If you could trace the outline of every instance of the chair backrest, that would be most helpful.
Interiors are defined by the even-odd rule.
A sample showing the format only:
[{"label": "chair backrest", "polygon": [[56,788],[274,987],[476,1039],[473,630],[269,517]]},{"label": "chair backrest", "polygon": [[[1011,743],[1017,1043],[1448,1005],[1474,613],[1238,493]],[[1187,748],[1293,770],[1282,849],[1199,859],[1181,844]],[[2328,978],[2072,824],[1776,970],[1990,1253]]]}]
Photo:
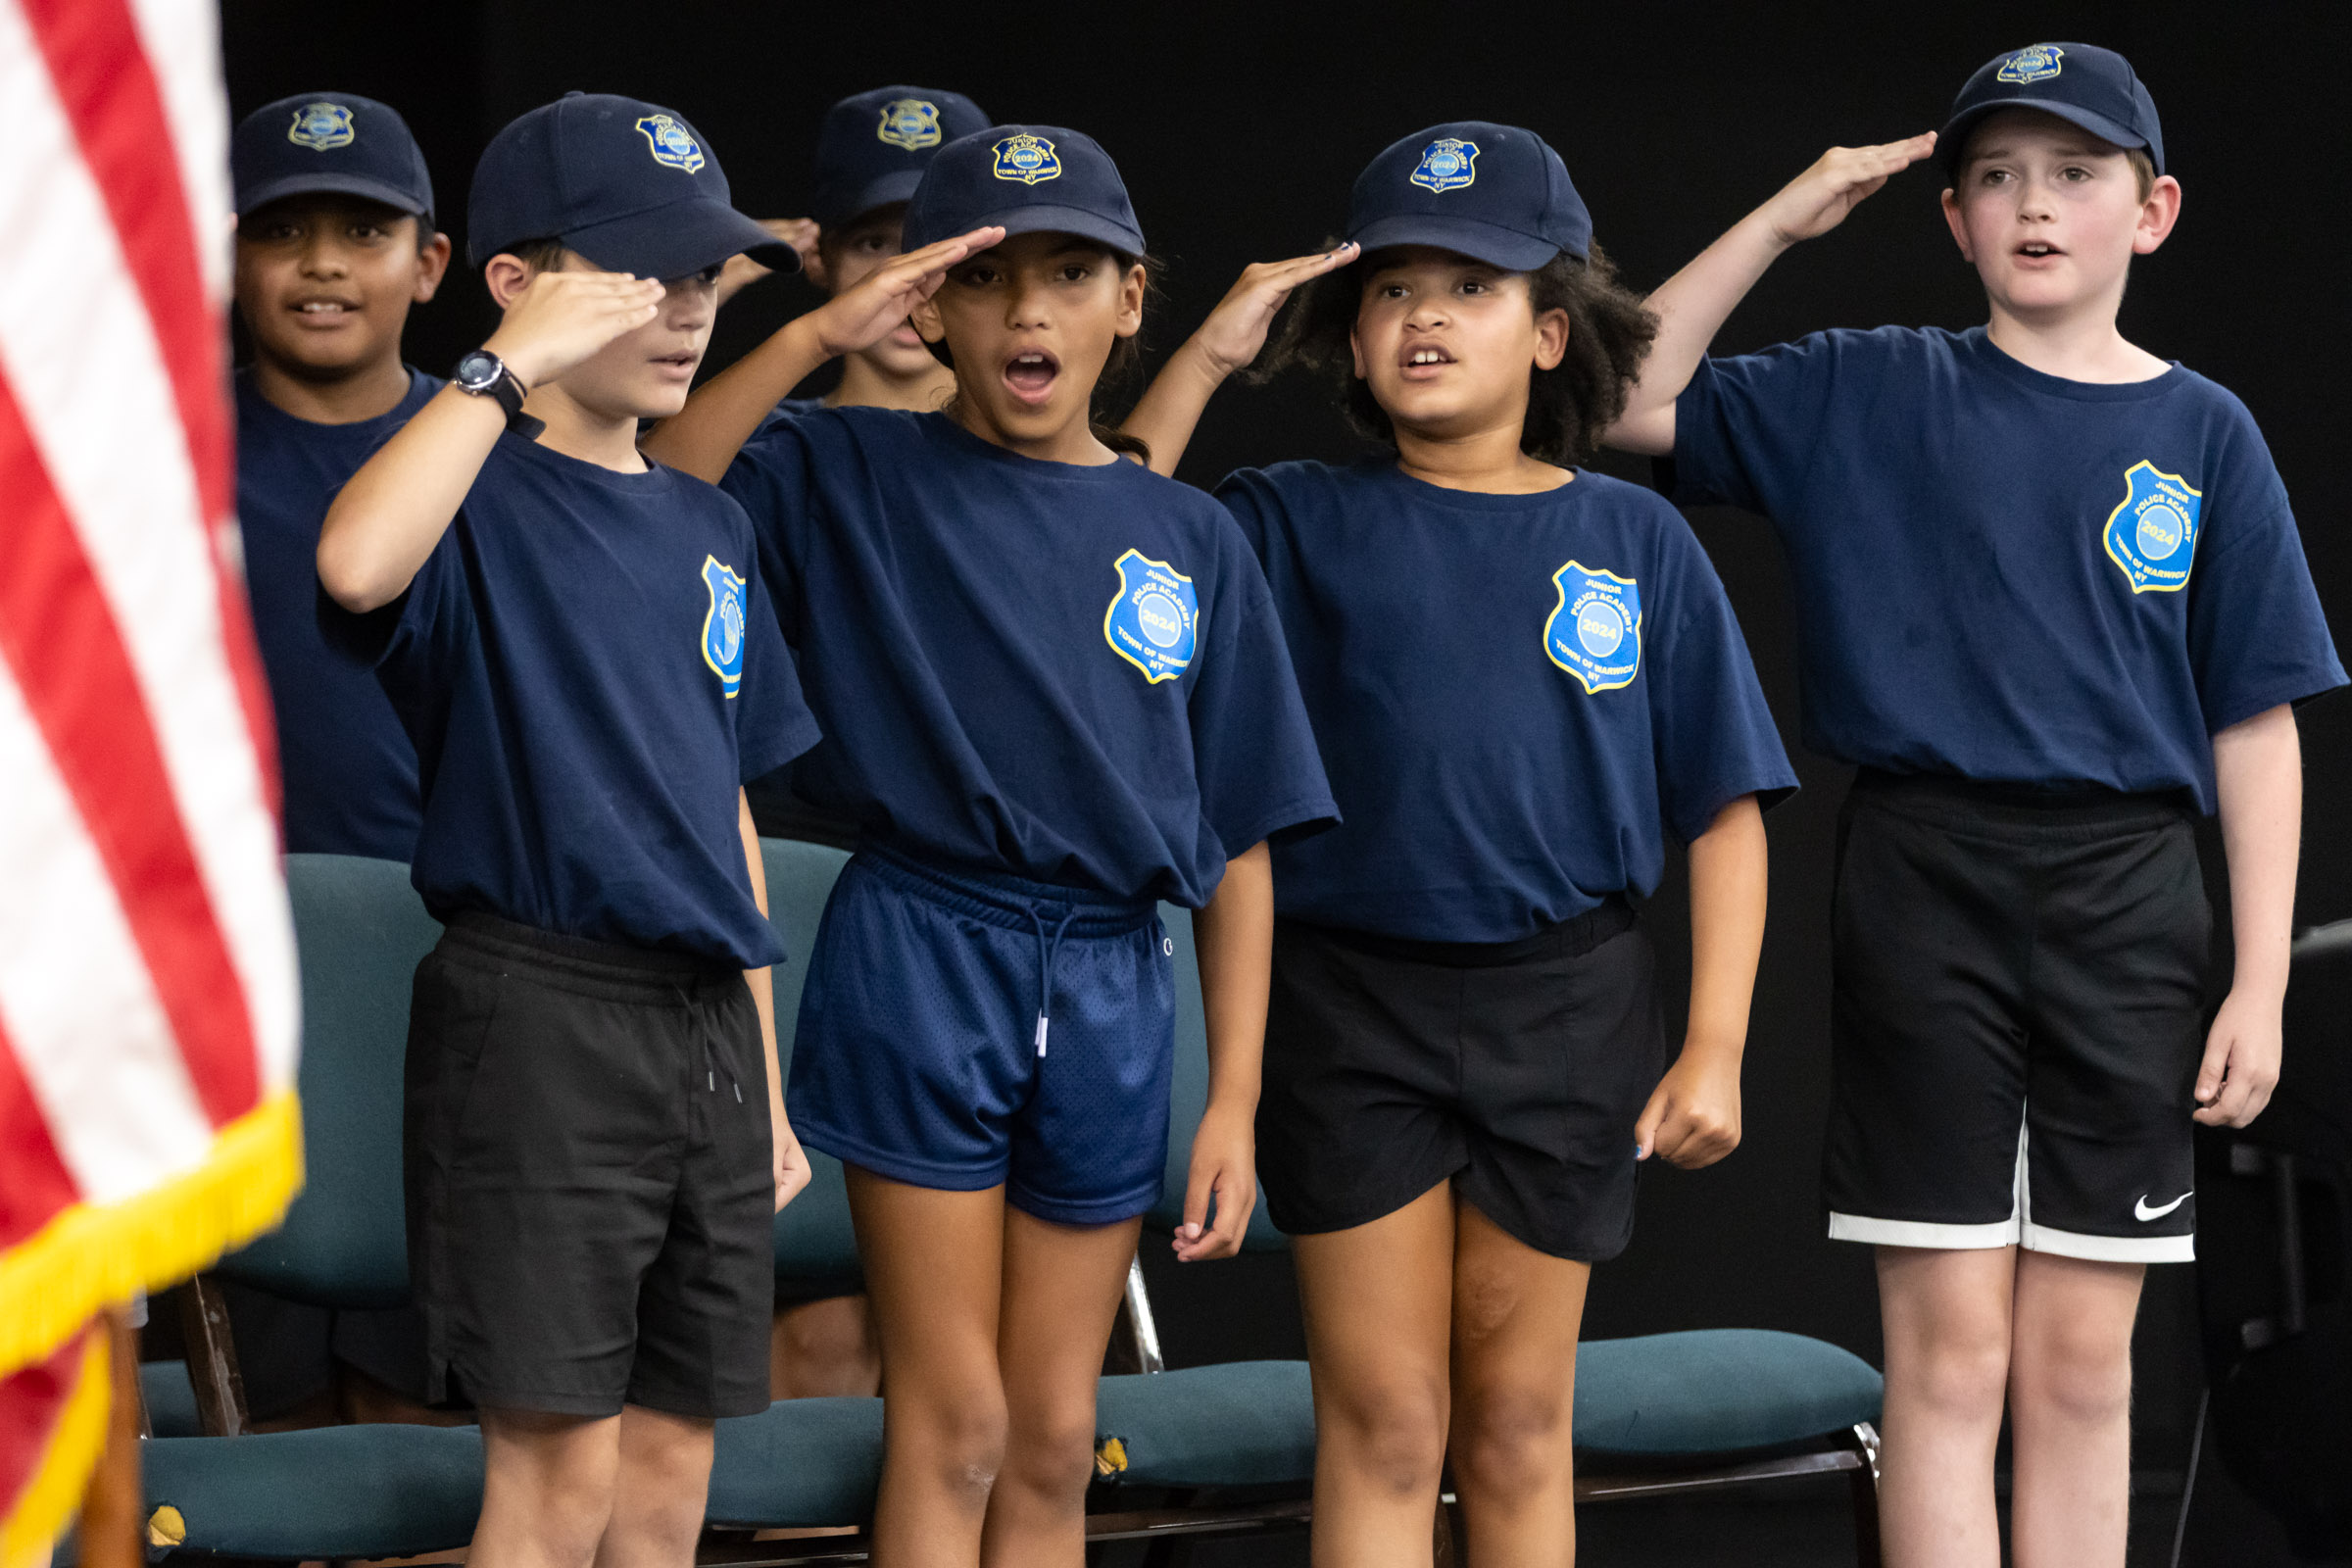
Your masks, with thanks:
[{"label": "chair backrest", "polygon": [[[848,855],[832,847],[791,840],[761,839],[771,922],[784,946],[788,959],[773,969],[779,1062],[788,1073],[801,997],[823,909]],[[830,1155],[808,1150],[813,1181],[774,1221],[775,1269],[779,1280],[838,1280],[855,1276],[859,1268],[841,1163]]]},{"label": "chair backrest", "polygon": [[[1175,1055],[1168,1147],[1160,1200],[1146,1217],[1149,1227],[1169,1232],[1182,1223],[1193,1137],[1206,1104],[1208,1078],[1205,1016],[1191,911],[1163,903],[1158,910],[1173,945],[1176,967]],[[1271,1223],[1261,1194],[1244,1241],[1245,1251],[1280,1250],[1287,1246],[1287,1239]]]},{"label": "chair backrest", "polygon": [[335,1307],[392,1307],[408,1300],[402,1161],[404,1061],[414,970],[441,933],[398,862],[341,856],[294,855],[285,858],[301,979],[302,1044],[298,1074],[305,1141],[306,1184],[277,1230],[220,1261],[218,1273],[293,1299]]}]

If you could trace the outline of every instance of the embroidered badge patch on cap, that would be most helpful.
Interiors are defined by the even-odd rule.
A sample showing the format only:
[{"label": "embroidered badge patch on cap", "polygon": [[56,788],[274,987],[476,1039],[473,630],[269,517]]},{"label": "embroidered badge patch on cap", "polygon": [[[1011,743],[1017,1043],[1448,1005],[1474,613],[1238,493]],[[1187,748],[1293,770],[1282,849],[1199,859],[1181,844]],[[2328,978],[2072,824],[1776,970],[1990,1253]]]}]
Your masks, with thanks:
[{"label": "embroidered badge patch on cap", "polygon": [[1408,177],[1410,183],[1439,193],[1471,185],[1476,179],[1474,161],[1480,151],[1476,143],[1449,137],[1436,140],[1425,150],[1418,165]]},{"label": "embroidered badge patch on cap", "polygon": [[1164,563],[1151,560],[1130,548],[1114,563],[1121,584],[1106,612],[1103,634],[1114,652],[1144,672],[1151,684],[1175,679],[1190,663],[1195,653],[1199,611],[1194,582]]},{"label": "embroidered badge patch on cap", "polygon": [[2058,76],[2062,72],[2063,48],[2045,44],[2033,46],[2019,51],[2004,62],[1996,74],[1996,80],[2016,84],[2028,84]]},{"label": "embroidered badge patch on cap", "polygon": [[356,136],[352,113],[348,107],[330,102],[320,101],[304,105],[297,111],[287,134],[290,141],[319,151],[351,145]]},{"label": "embroidered badge patch on cap", "polygon": [[1641,603],[1637,581],[1603,570],[1591,569],[1572,560],[1552,575],[1559,599],[1544,629],[1544,650],[1552,662],[1575,677],[1590,695],[1630,685],[1637,675],[1641,657]]},{"label": "embroidered badge patch on cap", "polygon": [[1022,132],[1001,140],[994,145],[995,161],[993,172],[995,178],[1030,184],[1058,177],[1062,172],[1052,140]]},{"label": "embroidered badge patch on cap", "polygon": [[2133,593],[2178,591],[2185,586],[2190,574],[2201,508],[2201,492],[2188,486],[2181,476],[2162,472],[2143,460],[2127,471],[2127,498],[2107,518],[2102,534],[2107,554],[2129,577]]},{"label": "embroidered badge patch on cap", "polygon": [[938,145],[942,139],[939,123],[939,112],[933,103],[917,99],[897,99],[884,104],[876,136],[883,143],[912,151]]},{"label": "embroidered badge patch on cap", "polygon": [[634,127],[648,139],[653,155],[657,162],[691,173],[699,171],[705,164],[705,155],[691,132],[675,118],[665,113],[657,113],[637,120]]},{"label": "embroidered badge patch on cap", "polygon": [[745,641],[745,579],[710,556],[707,556],[701,573],[710,594],[710,607],[703,624],[701,638],[702,654],[708,665],[720,677],[724,696],[732,700],[738,693],[743,671]]}]

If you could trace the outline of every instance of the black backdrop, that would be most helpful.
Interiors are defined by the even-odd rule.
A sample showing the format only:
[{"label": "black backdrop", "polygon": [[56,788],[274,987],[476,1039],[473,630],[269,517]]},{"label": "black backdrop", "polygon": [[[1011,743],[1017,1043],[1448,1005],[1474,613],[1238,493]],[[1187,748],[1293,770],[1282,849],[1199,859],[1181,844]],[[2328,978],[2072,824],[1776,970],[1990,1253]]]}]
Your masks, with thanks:
[{"label": "black backdrop", "polygon": [[[1966,74],[1998,50],[2048,37],[2093,39],[2129,53],[2163,109],[2171,167],[2185,186],[2184,220],[2164,252],[2140,263],[2123,317],[2128,335],[2237,391],[2261,421],[2297,502],[2312,566],[2341,644],[2352,630],[2352,543],[2346,540],[2336,356],[2345,331],[2342,64],[2352,57],[2352,10],[2125,4],[1892,6],[954,6],[382,0],[225,0],[225,61],[234,111],[312,88],[362,92],[399,106],[422,141],[462,258],[465,194],[474,152],[511,116],[573,87],[629,92],[679,109],[716,144],[743,208],[764,217],[801,213],[818,116],[836,96],[899,79],[966,90],[997,118],[1071,124],[1095,134],[1121,163],[1154,251],[1169,262],[1149,346],[1172,347],[1249,260],[1302,252],[1335,230],[1354,172],[1388,140],[1443,119],[1485,118],[1530,124],[1559,148],[1628,279],[1648,287],[1833,142],[1879,141],[1936,125]],[[1750,1048],[1744,1147],[1716,1170],[1651,1178],[1635,1246],[1596,1275],[1588,1326],[1594,1336],[1740,1323],[1814,1333],[1878,1358],[1869,1254],[1822,1239],[1814,1179],[1827,1077],[1827,874],[1843,771],[1796,747],[1792,612],[1777,549],[1758,520],[1728,511],[1692,517],[1726,580],[1807,788],[1771,816],[1773,906]],[[1980,322],[1984,301],[1942,228],[1932,172],[1903,174],[1835,234],[1786,258],[1730,322],[1720,346],[1736,351],[1831,325]],[[2197,1393],[2189,1270],[2154,1272],[2140,1335],[2137,1468],[2157,1483],[2183,1464]],[[1302,384],[1227,390],[1192,446],[1184,476],[1206,484],[1236,465],[1356,449],[1328,401]],[[2352,781],[2352,701],[2306,710],[2307,834],[2299,924],[2352,915],[2352,840],[2333,808]],[[412,318],[411,359],[439,372],[490,329],[487,298],[460,265],[441,300]],[[774,280],[730,306],[713,350],[719,365],[813,298],[797,280]],[[1652,910],[1670,955],[1684,917],[1677,866]]]}]

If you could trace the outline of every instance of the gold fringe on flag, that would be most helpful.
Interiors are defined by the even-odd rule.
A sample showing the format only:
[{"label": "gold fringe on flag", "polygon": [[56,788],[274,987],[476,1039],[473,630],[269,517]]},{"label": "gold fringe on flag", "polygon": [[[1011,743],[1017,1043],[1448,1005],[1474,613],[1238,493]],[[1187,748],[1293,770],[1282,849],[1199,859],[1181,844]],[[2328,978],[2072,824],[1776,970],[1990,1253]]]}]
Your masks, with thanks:
[{"label": "gold fringe on flag", "polygon": [[106,1443],[110,1408],[110,1363],[106,1323],[85,1321],[86,1339],[76,1383],[60,1410],[47,1445],[28,1482],[0,1522],[0,1568],[24,1568],[41,1560],[79,1507],[93,1468]]},{"label": "gold fringe on flag", "polygon": [[0,1378],[47,1357],[104,1309],[183,1280],[277,1223],[302,1182],[302,1144],[298,1100],[286,1089],[220,1129],[203,1164],[139,1196],[107,1205],[76,1204],[0,1256]]}]

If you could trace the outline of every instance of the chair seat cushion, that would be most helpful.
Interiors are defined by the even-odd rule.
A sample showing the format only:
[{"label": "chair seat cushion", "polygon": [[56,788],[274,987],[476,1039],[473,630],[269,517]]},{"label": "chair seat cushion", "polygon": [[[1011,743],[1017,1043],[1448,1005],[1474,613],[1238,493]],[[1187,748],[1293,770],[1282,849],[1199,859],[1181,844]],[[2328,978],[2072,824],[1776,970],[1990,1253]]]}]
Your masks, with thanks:
[{"label": "chair seat cushion", "polygon": [[465,1546],[472,1535],[482,1496],[483,1451],[477,1428],[370,1424],[226,1438],[157,1438],[141,1445],[147,1513],[169,1506],[185,1526],[184,1550],[245,1557],[287,1560],[402,1556]]},{"label": "chair seat cushion", "polygon": [[707,1518],[712,1525],[766,1528],[808,1528],[865,1524],[871,1518],[882,1463],[882,1401],[871,1397],[812,1397],[777,1401],[762,1413],[717,1421]]},{"label": "chair seat cushion", "polygon": [[194,1388],[185,1360],[144,1362],[140,1368],[141,1393],[146,1405],[153,1438],[198,1437],[203,1433]]},{"label": "chair seat cushion", "polygon": [[1765,1330],[1709,1330],[1589,1342],[1579,1348],[1574,1418],[1575,1446],[1595,1451],[1654,1455],[1709,1453],[1772,1446],[1816,1438],[1880,1418],[1885,1384],[1879,1371],[1844,1349],[1809,1337]]},{"label": "chair seat cushion", "polygon": [[1161,1487],[1304,1484],[1313,1476],[1315,1430],[1306,1363],[1287,1360],[1228,1363],[1144,1375],[1106,1376],[1099,1387],[1097,1419],[1099,1467],[1111,1482]]}]

